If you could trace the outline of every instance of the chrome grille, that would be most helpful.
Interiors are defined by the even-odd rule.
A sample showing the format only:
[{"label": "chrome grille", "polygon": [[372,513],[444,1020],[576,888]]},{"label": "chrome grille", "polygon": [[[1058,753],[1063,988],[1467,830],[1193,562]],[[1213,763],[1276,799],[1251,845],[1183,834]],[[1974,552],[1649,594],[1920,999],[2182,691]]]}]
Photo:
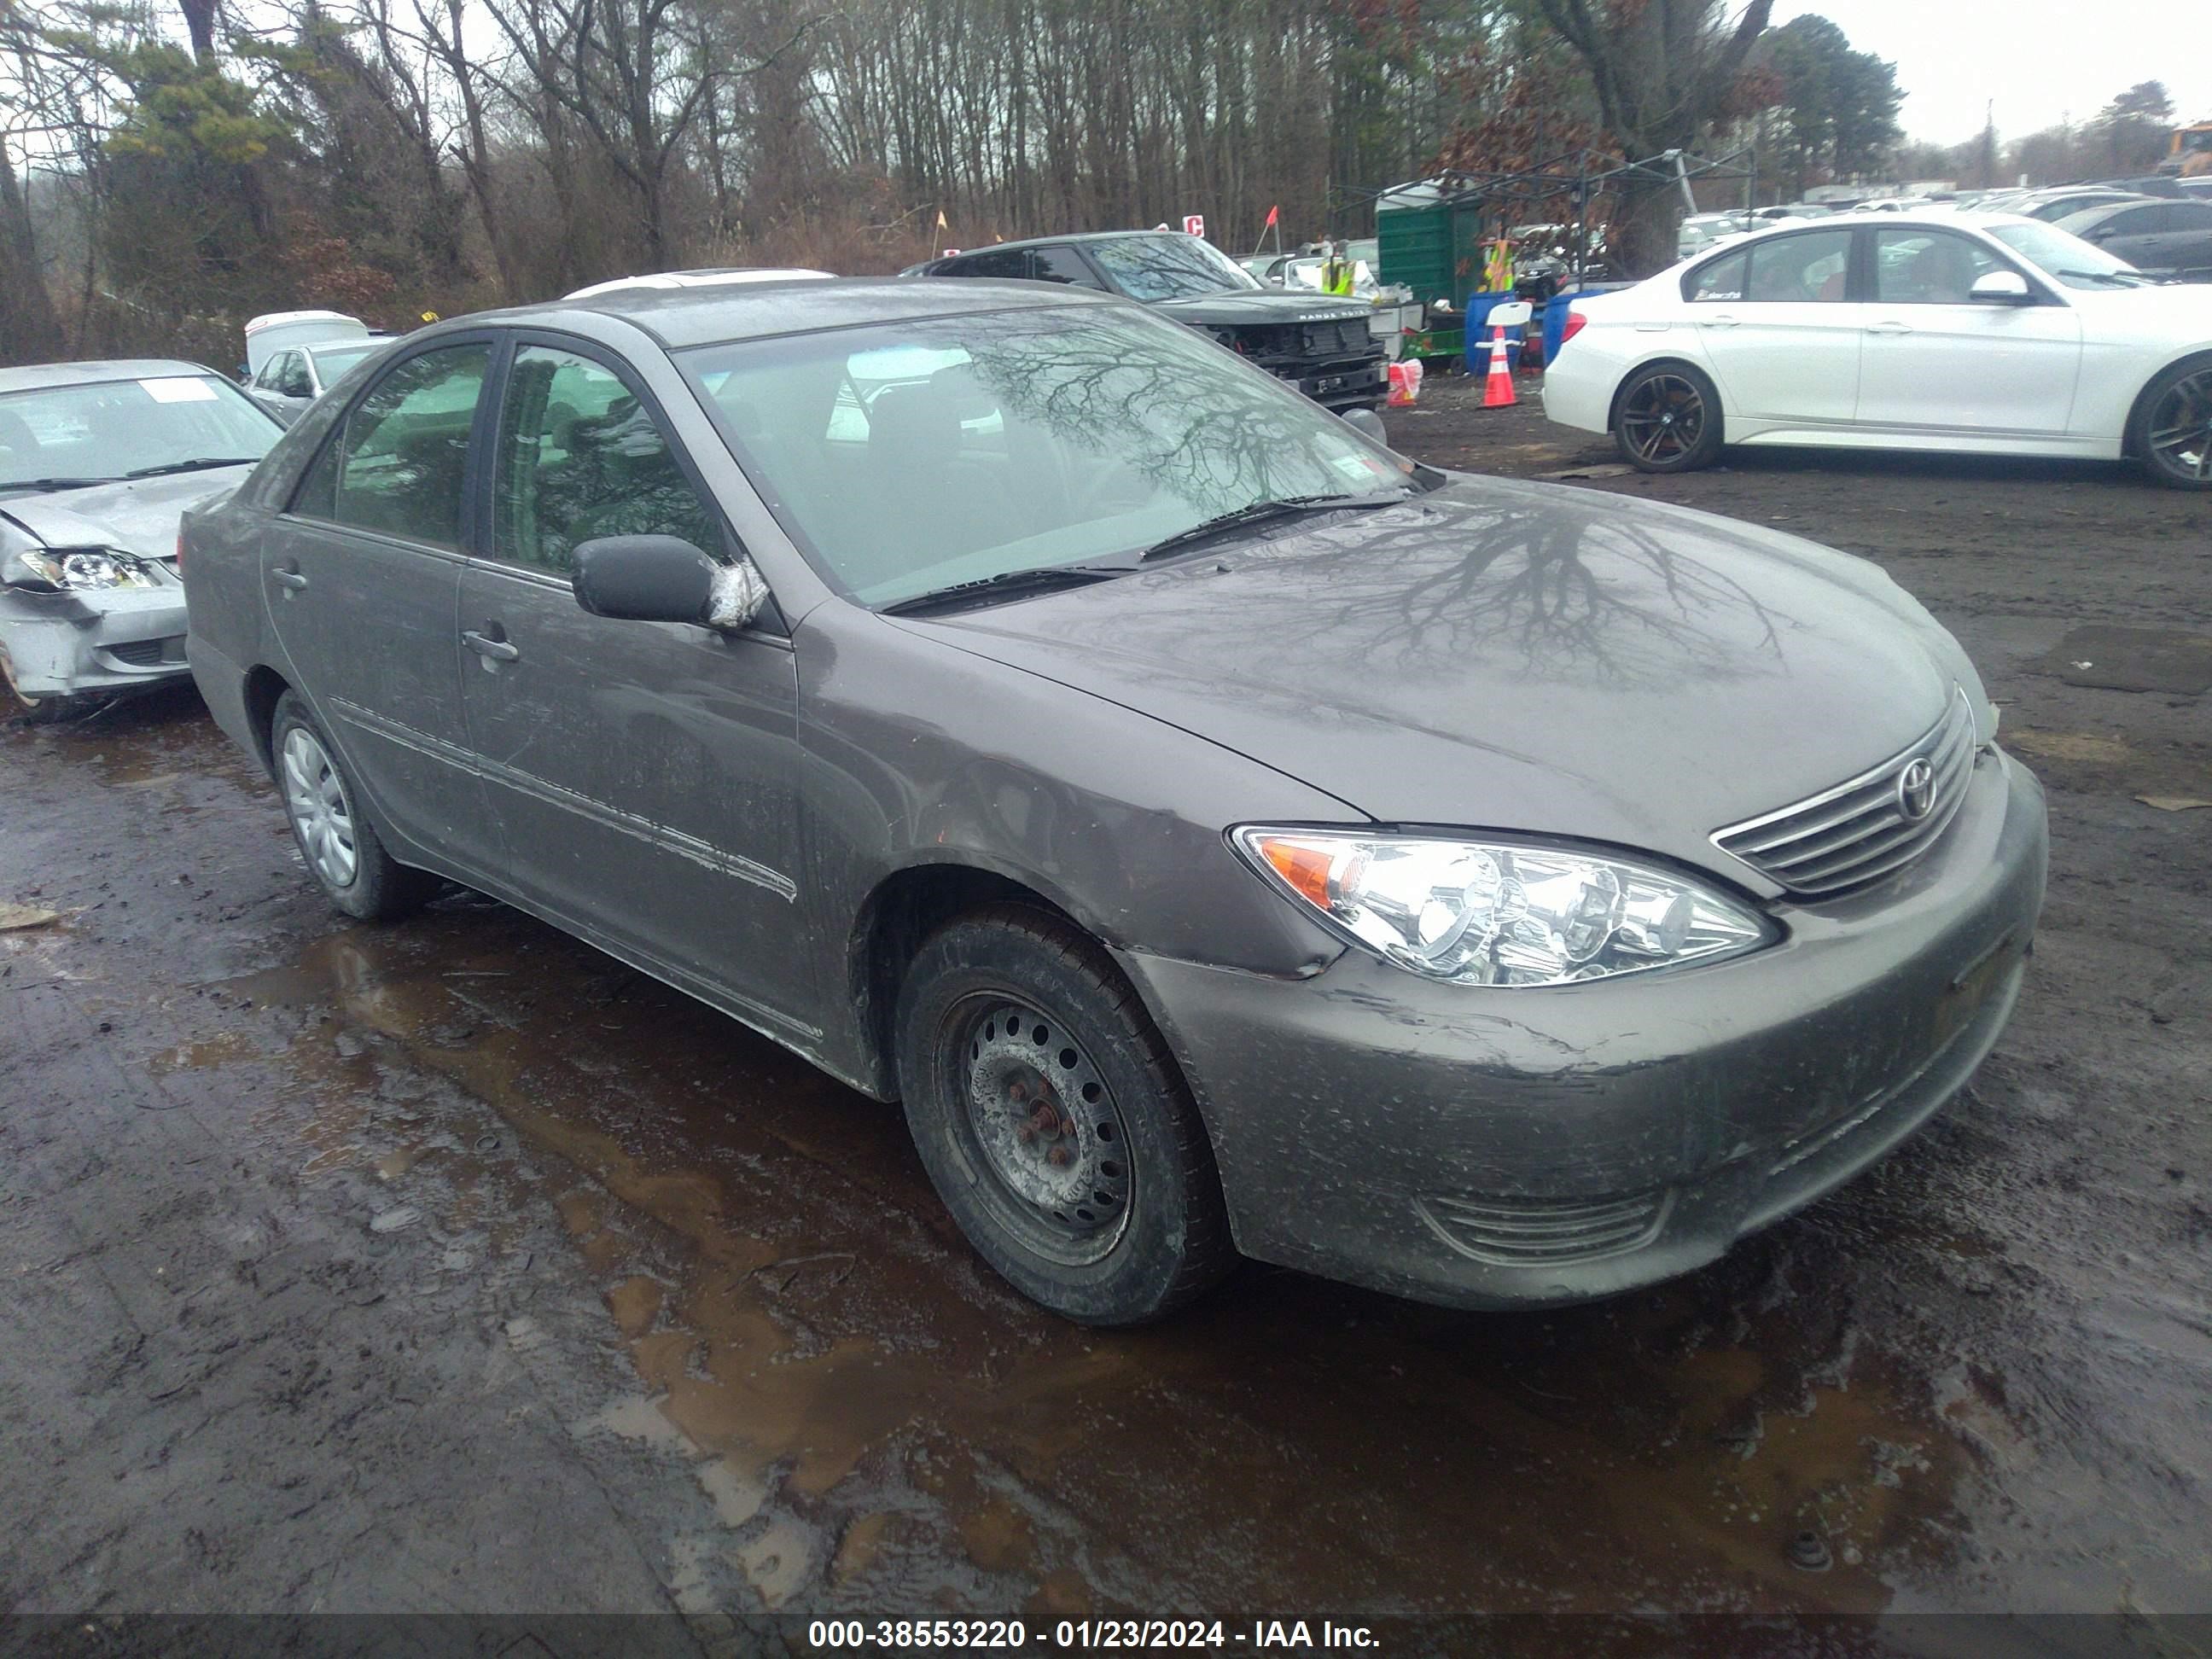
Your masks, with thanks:
[{"label": "chrome grille", "polygon": [[[1943,718],[1908,748],[1850,781],[1793,805],[1714,833],[1715,844],[1797,895],[1829,896],[1866,883],[1911,862],[1938,837],[1964,799],[1973,763],[1975,732],[1972,709],[1963,690],[1957,690]],[[1904,811],[1900,783],[1907,769],[1924,759],[1933,771],[1932,796],[1924,816],[1911,819]]]},{"label": "chrome grille", "polygon": [[1659,1231],[1672,1197],[1670,1188],[1589,1203],[1460,1195],[1423,1197],[1415,1205],[1430,1226],[1452,1247],[1479,1260],[1508,1266],[1553,1266],[1620,1253],[1646,1244]]}]

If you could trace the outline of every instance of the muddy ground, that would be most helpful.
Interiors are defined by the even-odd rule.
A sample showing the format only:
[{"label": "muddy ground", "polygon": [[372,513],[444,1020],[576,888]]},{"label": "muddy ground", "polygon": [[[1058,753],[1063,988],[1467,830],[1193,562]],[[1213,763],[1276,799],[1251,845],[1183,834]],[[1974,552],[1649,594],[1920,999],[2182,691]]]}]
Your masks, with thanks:
[{"label": "muddy ground", "polygon": [[[2004,708],[2003,736],[2050,788],[2054,877],[2039,945],[2015,1022],[1964,1097],[1885,1165],[1704,1273],[1647,1294],[1543,1316],[1455,1316],[1259,1267],[1164,1328],[1102,1336],[1036,1313],[980,1267],[933,1198],[897,1119],[729,1022],[533,921],[466,895],[388,929],[344,923],[310,889],[267,784],[180,691],[57,731],[0,730],[0,899],[61,914],[0,940],[0,1608],[26,1611],[774,1609],[875,1614],[1555,1610],[2212,1609],[2212,501],[2156,491],[2111,468],[1772,454],[1662,483],[1611,470],[1607,452],[1438,382],[1393,437],[1426,459],[1653,496],[1786,526],[1879,560],[1963,637]],[[1818,1534],[1827,1571],[1792,1563],[1802,1531]]]}]

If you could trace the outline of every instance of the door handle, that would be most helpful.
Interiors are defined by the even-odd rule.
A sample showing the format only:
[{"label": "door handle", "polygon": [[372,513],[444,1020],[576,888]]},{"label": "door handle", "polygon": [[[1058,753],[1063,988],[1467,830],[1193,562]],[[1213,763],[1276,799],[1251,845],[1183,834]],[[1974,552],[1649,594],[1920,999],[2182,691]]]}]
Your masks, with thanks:
[{"label": "door handle", "polygon": [[1910,325],[1897,321],[1885,321],[1868,325],[1867,333],[1885,336],[1902,336],[1914,331]]},{"label": "door handle", "polygon": [[271,580],[280,586],[294,591],[303,590],[309,586],[308,578],[300,572],[295,564],[274,568],[270,572]]},{"label": "door handle", "polygon": [[1739,325],[1740,319],[1729,314],[1716,314],[1705,317],[1701,320],[1708,326],[1717,328],[1733,328]]},{"label": "door handle", "polygon": [[470,649],[491,662],[510,662],[519,659],[521,654],[518,647],[507,641],[476,630],[464,630],[460,637]]}]

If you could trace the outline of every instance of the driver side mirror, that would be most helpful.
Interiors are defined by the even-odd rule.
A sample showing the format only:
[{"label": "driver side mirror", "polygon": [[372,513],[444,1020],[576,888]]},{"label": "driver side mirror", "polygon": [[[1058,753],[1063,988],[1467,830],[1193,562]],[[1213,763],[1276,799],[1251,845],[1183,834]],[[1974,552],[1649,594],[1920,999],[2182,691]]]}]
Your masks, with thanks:
[{"label": "driver side mirror", "polygon": [[1997,270],[1985,273],[1972,283],[1969,296],[1973,302],[2002,305],[2022,305],[2033,303],[2033,296],[2025,279],[2016,271]]},{"label": "driver side mirror", "polygon": [[691,543],[666,534],[594,538],[574,549],[572,584],[579,605],[589,613],[611,619],[680,623],[735,633],[755,620],[769,601],[769,587],[755,565],[742,555],[733,564],[720,565]]}]

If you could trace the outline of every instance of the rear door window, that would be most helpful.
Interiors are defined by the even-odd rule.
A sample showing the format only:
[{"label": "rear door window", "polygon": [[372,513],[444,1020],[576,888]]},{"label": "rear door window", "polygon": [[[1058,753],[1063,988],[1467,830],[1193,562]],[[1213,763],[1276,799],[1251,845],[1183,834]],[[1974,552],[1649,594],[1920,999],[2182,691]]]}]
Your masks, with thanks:
[{"label": "rear door window", "polygon": [[1071,246],[1039,247],[1032,252],[1033,276],[1039,280],[1103,291],[1104,287],[1078,251]]},{"label": "rear door window", "polygon": [[722,549],[719,518],[702,500],[650,410],[615,372],[591,358],[548,347],[530,345],[518,350],[509,376],[495,456],[493,555],[504,562],[562,574],[572,571],[574,549],[584,541],[608,536],[654,534],[678,537],[716,557]]},{"label": "rear door window", "polygon": [[1840,302],[1845,299],[1852,231],[1838,230],[1816,232],[1759,241],[1746,250],[1750,260],[1744,295],[1748,301],[1774,303]]},{"label": "rear door window", "polygon": [[1740,252],[1696,269],[1685,281],[1685,299],[1692,302],[1739,302],[1745,298],[1748,253]]},{"label": "rear door window", "polygon": [[392,368],[356,405],[303,483],[293,511],[415,542],[456,550],[461,547],[464,495],[470,435],[489,360],[489,345],[476,343],[425,351]]},{"label": "rear door window", "polygon": [[2168,214],[2167,207],[2162,203],[2117,213],[2095,228],[2099,234],[2108,235],[2138,235],[2160,232],[2166,228]]},{"label": "rear door window", "polygon": [[939,270],[939,275],[975,278],[1023,278],[1028,275],[1027,258],[1024,250],[995,250],[963,257],[949,263]]}]

